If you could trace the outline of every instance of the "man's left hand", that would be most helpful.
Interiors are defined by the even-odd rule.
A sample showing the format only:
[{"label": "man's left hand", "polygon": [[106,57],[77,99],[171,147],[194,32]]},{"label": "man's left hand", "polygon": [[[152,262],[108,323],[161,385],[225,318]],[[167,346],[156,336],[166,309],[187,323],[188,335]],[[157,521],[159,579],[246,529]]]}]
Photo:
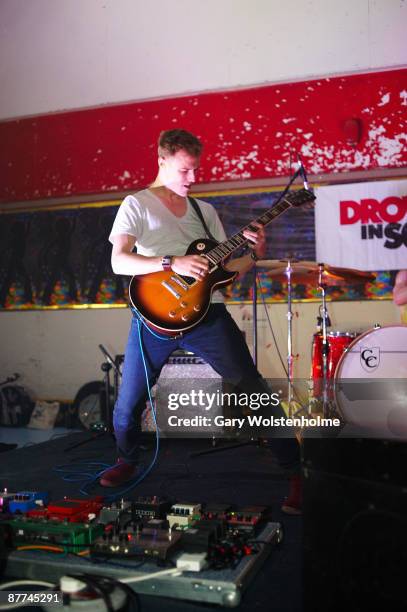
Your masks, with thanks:
[{"label": "man's left hand", "polygon": [[266,241],[264,228],[259,224],[253,221],[250,225],[254,227],[258,228],[256,232],[248,229],[244,230],[243,233],[244,237],[250,241],[250,246],[253,250],[258,258],[261,259],[265,257],[266,251]]}]

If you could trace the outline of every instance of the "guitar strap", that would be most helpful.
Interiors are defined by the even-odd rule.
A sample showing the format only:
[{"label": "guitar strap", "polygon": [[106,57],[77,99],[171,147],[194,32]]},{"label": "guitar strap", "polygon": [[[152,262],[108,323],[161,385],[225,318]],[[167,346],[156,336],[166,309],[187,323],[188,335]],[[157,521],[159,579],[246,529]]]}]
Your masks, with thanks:
[{"label": "guitar strap", "polygon": [[196,200],[193,198],[189,196],[188,199],[192,206],[195,212],[199,218],[203,226],[207,236],[212,240],[216,242],[219,242],[214,237],[210,231],[206,223],[201,210]]}]

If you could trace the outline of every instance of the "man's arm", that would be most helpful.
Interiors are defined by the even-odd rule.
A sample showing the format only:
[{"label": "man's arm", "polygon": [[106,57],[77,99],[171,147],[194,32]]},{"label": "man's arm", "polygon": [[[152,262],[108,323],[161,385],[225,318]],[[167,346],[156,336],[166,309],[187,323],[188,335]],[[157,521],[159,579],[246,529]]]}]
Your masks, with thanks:
[{"label": "man's arm", "polygon": [[393,292],[393,300],[396,305],[401,306],[407,304],[407,270],[400,270],[397,275],[395,281]]},{"label": "man's arm", "polygon": [[[127,234],[116,234],[111,239],[113,244],[111,261],[114,274],[132,276],[162,271],[162,256],[148,257],[132,252],[135,242],[135,237]],[[202,280],[206,274],[208,269],[208,263],[207,259],[198,255],[190,255],[188,256],[174,256],[172,260],[172,270],[177,273],[193,277],[198,280]]]}]

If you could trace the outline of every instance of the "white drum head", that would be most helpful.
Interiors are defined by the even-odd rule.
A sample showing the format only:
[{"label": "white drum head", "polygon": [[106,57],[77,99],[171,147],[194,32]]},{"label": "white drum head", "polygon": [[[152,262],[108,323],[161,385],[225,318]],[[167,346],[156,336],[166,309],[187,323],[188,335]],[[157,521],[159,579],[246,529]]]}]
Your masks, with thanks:
[{"label": "white drum head", "polygon": [[338,409],[346,422],[366,430],[367,434],[382,437],[398,437],[407,439],[407,325],[391,325],[368,331],[355,339],[350,345],[339,361],[335,373],[335,397]]}]

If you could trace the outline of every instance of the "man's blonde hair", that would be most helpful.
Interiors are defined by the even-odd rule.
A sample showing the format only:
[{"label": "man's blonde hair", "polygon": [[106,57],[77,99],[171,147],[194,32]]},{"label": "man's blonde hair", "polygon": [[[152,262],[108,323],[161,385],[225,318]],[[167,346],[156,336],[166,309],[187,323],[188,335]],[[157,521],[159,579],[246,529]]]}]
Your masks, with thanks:
[{"label": "man's blonde hair", "polygon": [[193,157],[199,157],[201,154],[203,146],[202,142],[193,134],[183,129],[174,129],[170,130],[162,131],[158,140],[158,155],[161,157],[165,157],[172,156],[180,150],[184,150]]}]

